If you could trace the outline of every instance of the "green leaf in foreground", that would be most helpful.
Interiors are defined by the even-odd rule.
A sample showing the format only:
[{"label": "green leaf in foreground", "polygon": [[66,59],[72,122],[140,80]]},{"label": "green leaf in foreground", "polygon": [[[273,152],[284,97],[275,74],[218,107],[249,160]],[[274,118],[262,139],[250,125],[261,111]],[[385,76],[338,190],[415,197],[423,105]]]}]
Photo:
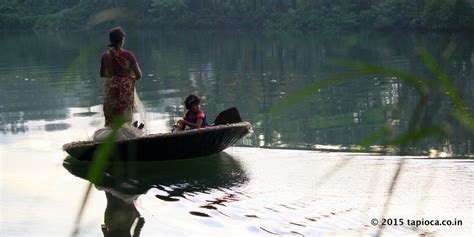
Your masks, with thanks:
[{"label": "green leaf in foreground", "polygon": [[429,126],[417,128],[415,130],[404,133],[395,138],[391,141],[388,143],[395,145],[403,145],[408,144],[412,142],[414,142],[422,138],[431,136],[440,135],[447,135],[448,131],[448,130],[447,126],[437,125],[432,125],[434,126]]},{"label": "green leaf in foreground", "polygon": [[88,174],[87,179],[94,183],[100,182],[104,169],[115,146],[116,145],[115,138],[121,126],[125,123],[125,119],[117,119],[112,125],[112,132],[108,135],[103,143],[98,150],[93,160],[92,160],[90,168]]},{"label": "green leaf in foreground", "polygon": [[361,142],[361,146],[365,147],[366,149],[371,145],[375,144],[378,141],[387,137],[392,131],[392,130],[391,126],[387,125],[384,126],[371,134],[367,137]]},{"label": "green leaf in foreground", "polygon": [[419,50],[420,55],[426,65],[434,74],[439,81],[441,81],[443,87],[448,93],[450,99],[453,104],[454,110],[452,113],[452,116],[472,132],[474,133],[474,120],[467,109],[461,98],[450,81],[447,75],[443,71],[440,67],[435,61],[435,59],[424,50]]},{"label": "green leaf in foreground", "polygon": [[[339,60],[332,63],[344,67],[352,71],[339,74],[327,79],[318,81],[278,102],[269,108],[265,115],[278,112],[299,102],[321,89],[326,88],[341,82],[355,79],[359,79],[370,76],[383,76],[391,78],[395,78],[404,82],[415,89],[422,98],[416,111],[421,110],[426,106],[426,99],[429,94],[440,91],[440,85],[428,79],[392,68],[355,61],[347,61]],[[399,145],[404,146],[426,137],[440,135],[447,136],[449,132],[449,127],[445,124],[436,124],[428,126],[421,126],[417,112],[415,113],[411,123],[415,126],[410,126],[410,130],[403,133],[394,138],[388,138],[392,133],[391,127],[386,125],[362,141],[361,145],[366,148],[380,140],[386,145]],[[435,62],[433,58],[424,51],[420,51],[421,58],[429,68],[441,82],[442,88],[446,89],[453,104],[453,110],[452,114],[460,123],[474,133],[474,120],[467,109],[446,75]]]},{"label": "green leaf in foreground", "polygon": [[267,114],[279,112],[286,108],[299,102],[321,89],[329,87],[338,83],[359,78],[370,75],[377,75],[391,77],[395,77],[405,82],[416,89],[420,94],[424,95],[428,94],[432,85],[427,82],[429,81],[412,74],[400,71],[401,70],[361,62],[351,61],[344,61],[340,60],[338,61],[332,61],[334,64],[351,69],[353,71],[338,74],[327,79],[316,81],[316,82],[278,102],[267,110]]},{"label": "green leaf in foreground", "polygon": [[333,61],[333,63],[353,70],[359,75],[366,75],[364,76],[372,75],[376,75],[390,77],[395,77],[398,79],[403,81],[414,88],[422,95],[428,94],[432,86],[429,81],[419,76],[398,70],[393,68],[361,62],[355,61],[344,61],[341,60],[337,61]]},{"label": "green leaf in foreground", "polygon": [[303,100],[307,97],[321,89],[326,88],[335,84],[348,80],[353,79],[358,73],[345,73],[341,74],[335,76],[328,79],[321,80],[314,82],[316,83],[311,84],[304,89],[295,93],[284,99],[278,102],[267,110],[266,114],[270,114],[280,112],[284,109],[293,105]]},{"label": "green leaf in foreground", "polygon": [[95,183],[100,182],[105,168],[110,157],[116,145],[115,138],[120,128],[126,121],[122,118],[121,118],[114,121],[112,125],[112,130],[110,134],[106,137],[105,141],[101,144],[96,153],[90,165],[87,177],[87,179],[91,181],[86,189],[83,200],[76,218],[74,230],[71,236],[76,236],[79,232],[79,225],[92,188],[92,184]]}]

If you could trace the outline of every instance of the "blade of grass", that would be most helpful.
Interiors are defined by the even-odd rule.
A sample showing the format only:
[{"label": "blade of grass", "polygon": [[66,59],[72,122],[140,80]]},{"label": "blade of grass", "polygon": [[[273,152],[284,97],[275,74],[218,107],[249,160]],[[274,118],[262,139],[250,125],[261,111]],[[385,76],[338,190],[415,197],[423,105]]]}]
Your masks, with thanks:
[{"label": "blade of grass", "polygon": [[454,112],[452,113],[453,117],[457,120],[472,132],[474,132],[474,120],[467,109],[464,103],[447,76],[440,67],[435,61],[435,59],[424,50],[418,49],[419,53],[426,66],[433,72],[436,77],[442,84],[444,88],[448,93],[450,99],[454,106]]},{"label": "blade of grass", "polygon": [[429,81],[419,76],[404,72],[397,69],[366,63],[355,61],[349,61],[337,60],[332,63],[354,70],[360,74],[365,75],[375,75],[391,77],[395,77],[405,82],[409,85],[415,88],[419,93],[423,95],[428,94],[432,86]]},{"label": "blade of grass", "polygon": [[299,102],[314,93],[321,89],[326,88],[335,84],[345,81],[350,80],[359,75],[359,74],[351,72],[353,73],[349,73],[339,74],[327,79],[321,80],[309,85],[304,89],[297,92],[278,102],[267,110],[266,114],[270,114],[280,112],[284,109],[289,107]]},{"label": "blade of grass", "polygon": [[462,110],[460,111],[466,110],[464,104],[462,100],[449,80],[448,76],[446,75],[435,61],[435,59],[425,51],[423,50],[419,50],[420,55],[425,64],[435,75],[438,80],[440,80],[444,88],[446,89],[451,100],[457,109]]},{"label": "blade of grass", "polygon": [[[384,204],[383,210],[381,216],[381,218],[386,218],[390,205],[392,198],[394,195],[395,189],[398,182],[399,181],[402,174],[402,171],[404,167],[405,159],[400,159],[397,169],[396,169],[391,181],[389,188],[387,192],[387,197]],[[377,237],[381,236],[383,231],[385,227],[385,225],[379,225],[379,227],[376,234]]]},{"label": "blade of grass", "polygon": [[416,141],[424,137],[432,136],[437,135],[445,135],[449,132],[446,126],[438,125],[431,125],[433,126],[428,126],[417,128],[415,130],[404,133],[395,138],[391,141],[389,143],[393,145],[401,145],[408,144],[412,142]]},{"label": "blade of grass", "polygon": [[474,133],[474,118],[470,116],[470,115],[458,110],[453,112],[453,115],[455,118],[456,119],[473,133]]},{"label": "blade of grass", "polygon": [[112,130],[98,149],[90,165],[87,177],[87,179],[91,181],[86,189],[79,211],[76,217],[74,228],[72,236],[77,236],[79,232],[80,221],[82,217],[84,211],[92,188],[92,184],[100,182],[105,168],[110,157],[116,145],[115,138],[119,129],[126,121],[125,119],[119,117],[112,125]]},{"label": "blade of grass", "polygon": [[102,177],[103,171],[109,159],[112,152],[116,145],[115,138],[119,129],[126,121],[125,119],[121,118],[114,121],[112,125],[112,132],[108,135],[95,156],[91,164],[88,175],[87,179],[94,183],[100,182]]},{"label": "blade of grass", "polygon": [[[425,78],[401,71],[397,69],[360,62],[348,61],[339,60],[332,63],[354,70],[347,73],[342,73],[328,79],[318,81],[295,93],[271,106],[264,115],[279,112],[288,107],[295,104],[321,89],[331,86],[337,83],[363,76],[375,75],[393,77],[403,81],[414,88],[420,95],[420,101],[417,107],[416,111],[423,111],[427,104],[428,95],[433,91],[439,91],[439,86]],[[423,51],[420,51],[422,58],[428,66],[442,83],[443,87],[447,90],[455,108],[453,116],[466,127],[474,132],[474,120],[470,115],[448,78],[436,64],[433,58]],[[409,131],[400,135],[397,137],[384,143],[392,145],[401,145],[403,147],[410,143],[413,143],[425,137],[437,135],[448,135],[448,128],[444,125],[436,125],[421,127],[420,113],[415,113],[410,121]],[[365,148],[378,140],[386,138],[391,132],[385,127],[363,140],[362,144]],[[402,153],[404,149],[400,149]]]},{"label": "blade of grass", "polygon": [[371,145],[375,144],[378,141],[387,137],[392,131],[392,129],[390,125],[386,125],[374,132],[368,136],[361,142],[361,146],[362,146],[366,149]]},{"label": "blade of grass", "polygon": [[414,87],[420,94],[424,95],[428,94],[432,86],[427,80],[415,75],[403,72],[397,69],[380,66],[354,61],[333,60],[332,63],[341,66],[352,69],[354,71],[339,74],[327,79],[321,80],[309,85],[305,88],[276,103],[267,110],[266,114],[269,114],[279,112],[288,107],[295,104],[321,89],[326,88],[335,84],[360,77],[370,75],[375,75],[395,77],[405,82],[409,85]]},{"label": "blade of grass", "polygon": [[125,8],[110,8],[102,11],[90,17],[88,24],[90,26],[92,26],[100,24],[106,22],[115,21],[113,20],[122,19],[133,20],[137,13],[133,10]]},{"label": "blade of grass", "polygon": [[92,54],[93,54],[104,45],[104,44],[103,40],[99,39],[94,41],[79,51],[79,54],[74,60],[68,67],[66,70],[65,74],[65,78],[73,79],[74,71],[78,69],[86,63],[88,59],[90,59]]}]

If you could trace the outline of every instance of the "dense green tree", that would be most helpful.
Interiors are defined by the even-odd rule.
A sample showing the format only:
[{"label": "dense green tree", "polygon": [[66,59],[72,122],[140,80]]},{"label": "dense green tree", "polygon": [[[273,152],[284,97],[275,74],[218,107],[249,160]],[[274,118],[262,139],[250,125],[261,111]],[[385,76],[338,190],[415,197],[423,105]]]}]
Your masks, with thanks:
[{"label": "dense green tree", "polygon": [[425,4],[421,18],[422,26],[429,28],[440,29],[448,29],[452,27],[467,27],[471,23],[470,21],[472,18],[472,8],[468,0],[455,0],[451,1],[435,0],[427,0]]},{"label": "dense green tree", "polygon": [[[106,26],[121,23],[130,23],[141,27],[154,28],[226,28],[304,30],[318,30],[331,28],[354,29],[415,29],[438,30],[461,30],[474,28],[474,13],[470,0],[385,0],[381,1],[373,0],[214,0],[53,0],[0,0],[0,21],[2,29],[23,28],[65,28],[80,29],[90,27],[101,27],[106,19],[110,23]],[[103,17],[103,21],[90,21],[98,16]],[[108,15],[104,17],[104,10]]]}]

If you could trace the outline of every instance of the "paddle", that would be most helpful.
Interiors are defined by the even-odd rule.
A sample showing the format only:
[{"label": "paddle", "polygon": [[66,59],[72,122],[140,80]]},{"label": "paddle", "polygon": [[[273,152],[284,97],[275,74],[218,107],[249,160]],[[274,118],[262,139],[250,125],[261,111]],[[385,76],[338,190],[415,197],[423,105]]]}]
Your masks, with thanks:
[{"label": "paddle", "polygon": [[214,121],[214,126],[221,125],[236,123],[242,122],[242,120],[239,112],[236,107],[232,107],[230,108],[225,110],[219,113]]}]

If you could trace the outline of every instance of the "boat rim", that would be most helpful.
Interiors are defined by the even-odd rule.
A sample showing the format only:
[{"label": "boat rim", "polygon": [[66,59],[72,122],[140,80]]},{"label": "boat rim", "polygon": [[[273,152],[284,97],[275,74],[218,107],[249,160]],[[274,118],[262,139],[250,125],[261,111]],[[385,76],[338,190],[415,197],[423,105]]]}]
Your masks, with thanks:
[{"label": "boat rim", "polygon": [[[251,126],[250,122],[244,121],[242,122],[229,124],[212,126],[196,129],[187,130],[174,132],[169,132],[150,134],[134,138],[118,140],[115,142],[120,143],[132,141],[136,141],[150,138],[163,137],[168,137],[187,136],[189,135],[203,133],[208,131],[224,129],[236,127],[242,127],[247,128],[250,132]],[[63,145],[63,150],[67,150],[78,146],[93,145],[98,145],[104,143],[100,141],[77,141],[75,142],[71,142]]]}]

